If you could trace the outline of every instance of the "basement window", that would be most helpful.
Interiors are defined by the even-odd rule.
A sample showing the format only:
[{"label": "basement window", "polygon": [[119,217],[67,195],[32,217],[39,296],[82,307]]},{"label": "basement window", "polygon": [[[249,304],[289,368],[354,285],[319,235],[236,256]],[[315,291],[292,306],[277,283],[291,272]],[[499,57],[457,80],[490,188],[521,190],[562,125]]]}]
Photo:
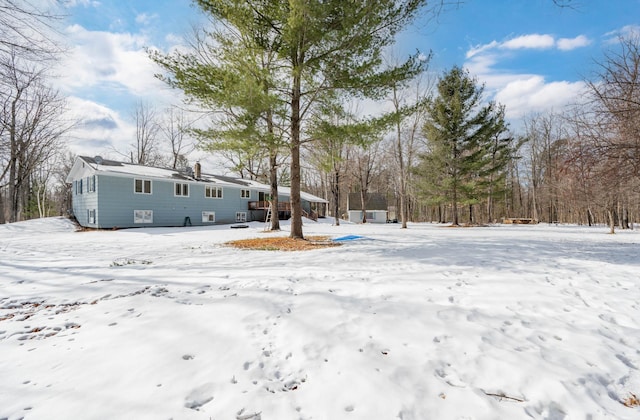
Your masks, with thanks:
[{"label": "basement window", "polygon": [[236,212],[236,222],[246,222],[246,217],[247,213],[245,212]]},{"label": "basement window", "polygon": [[134,223],[138,224],[147,223],[153,223],[153,210],[134,210]]},{"label": "basement window", "polygon": [[202,222],[205,223],[214,223],[215,221],[215,212],[207,211],[203,211],[202,214]]}]

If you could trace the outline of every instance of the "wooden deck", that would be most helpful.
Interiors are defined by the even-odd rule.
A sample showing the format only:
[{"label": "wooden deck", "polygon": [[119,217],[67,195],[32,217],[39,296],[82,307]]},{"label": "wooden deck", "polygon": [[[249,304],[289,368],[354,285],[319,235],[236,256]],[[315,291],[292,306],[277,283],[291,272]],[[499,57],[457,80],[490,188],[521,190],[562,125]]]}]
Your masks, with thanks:
[{"label": "wooden deck", "polygon": [[[270,205],[270,201],[248,201],[248,210],[267,210]],[[285,202],[279,201],[278,204],[278,211],[291,211],[291,207],[289,202]]]},{"label": "wooden deck", "polygon": [[[280,219],[288,219],[291,215],[291,207],[290,202],[286,202],[278,201],[278,211]],[[248,210],[268,210],[270,203],[269,201],[248,201]],[[302,215],[307,218],[316,221],[318,220],[318,212],[313,210],[309,213],[302,208]]]}]

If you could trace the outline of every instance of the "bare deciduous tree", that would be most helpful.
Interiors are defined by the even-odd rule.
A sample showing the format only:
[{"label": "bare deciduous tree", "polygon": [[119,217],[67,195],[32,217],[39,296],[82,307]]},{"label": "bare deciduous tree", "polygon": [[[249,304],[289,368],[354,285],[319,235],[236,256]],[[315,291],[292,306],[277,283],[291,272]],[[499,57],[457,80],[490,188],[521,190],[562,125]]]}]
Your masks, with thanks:
[{"label": "bare deciduous tree", "polygon": [[181,160],[184,160],[184,156],[193,151],[195,147],[188,137],[187,132],[189,128],[190,124],[184,112],[173,107],[171,107],[166,110],[162,123],[160,125],[160,130],[171,149],[171,168],[177,169]]},{"label": "bare deciduous tree", "polygon": [[357,150],[353,154],[355,163],[351,168],[354,173],[354,177],[358,184],[360,194],[362,209],[362,223],[366,223],[366,212],[370,187],[374,180],[380,174],[380,141],[376,141],[370,144],[367,144]]},{"label": "bare deciduous tree", "polygon": [[0,55],[5,56],[15,55],[30,61],[54,60],[61,49],[53,36],[57,32],[54,26],[55,21],[62,20],[62,16],[48,10],[44,10],[35,6],[32,2],[20,0],[0,0]]},{"label": "bare deciduous tree", "polygon": [[617,164],[623,166],[626,179],[640,177],[640,33],[636,33],[624,38],[620,37],[618,48],[605,52],[604,59],[597,63],[599,70],[594,81],[587,81],[593,100],[592,105],[599,116],[598,123],[606,125],[606,135],[599,138],[598,146],[601,153],[607,157],[616,160]]},{"label": "bare deciduous tree", "polygon": [[0,94],[0,188],[7,189],[6,198],[9,205],[6,219],[10,222],[21,220],[30,190],[29,181],[37,169],[56,154],[63,136],[73,126],[63,116],[66,106],[65,102],[59,93],[45,84],[45,71],[33,65],[26,64],[15,53],[4,59],[5,76],[2,84],[3,88]]},{"label": "bare deciduous tree", "polygon": [[420,148],[421,128],[424,123],[425,111],[425,104],[433,85],[430,81],[419,77],[410,89],[403,89],[399,86],[394,86],[392,93],[391,100],[395,114],[394,119],[394,132],[395,140],[393,150],[394,159],[397,166],[397,172],[394,178],[397,184],[397,189],[399,197],[401,226],[406,229],[409,217],[408,206],[412,172]]},{"label": "bare deciduous tree", "polygon": [[131,162],[143,165],[156,165],[161,158],[156,152],[158,134],[160,129],[158,113],[154,107],[147,103],[141,102],[137,102],[133,112],[133,118],[136,125],[136,143],[134,149],[131,153]]}]

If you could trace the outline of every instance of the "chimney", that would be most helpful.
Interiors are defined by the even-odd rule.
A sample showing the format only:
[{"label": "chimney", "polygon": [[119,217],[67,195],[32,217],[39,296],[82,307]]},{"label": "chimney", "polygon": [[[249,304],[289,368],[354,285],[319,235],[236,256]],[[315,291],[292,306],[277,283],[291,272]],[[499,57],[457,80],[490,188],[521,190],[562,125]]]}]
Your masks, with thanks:
[{"label": "chimney", "polygon": [[194,166],[194,178],[196,179],[200,179],[201,177],[201,164],[198,162],[196,162]]}]

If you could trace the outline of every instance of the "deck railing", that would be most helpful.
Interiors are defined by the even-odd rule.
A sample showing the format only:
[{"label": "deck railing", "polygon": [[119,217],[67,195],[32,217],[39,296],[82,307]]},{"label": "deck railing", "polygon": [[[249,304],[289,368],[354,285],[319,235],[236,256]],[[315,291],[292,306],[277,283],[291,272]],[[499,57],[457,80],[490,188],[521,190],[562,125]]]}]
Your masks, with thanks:
[{"label": "deck railing", "polygon": [[[248,210],[268,210],[270,203],[270,201],[248,201]],[[278,212],[291,212],[291,206],[290,202],[278,201]],[[317,211],[313,210],[312,209],[310,213],[302,209],[302,214],[303,216],[312,220],[317,221],[319,216]]]},{"label": "deck railing", "polygon": [[[249,210],[264,210],[269,209],[270,201],[249,201],[248,206]],[[285,202],[279,201],[278,204],[278,211],[291,211],[291,207],[289,202]]]}]

